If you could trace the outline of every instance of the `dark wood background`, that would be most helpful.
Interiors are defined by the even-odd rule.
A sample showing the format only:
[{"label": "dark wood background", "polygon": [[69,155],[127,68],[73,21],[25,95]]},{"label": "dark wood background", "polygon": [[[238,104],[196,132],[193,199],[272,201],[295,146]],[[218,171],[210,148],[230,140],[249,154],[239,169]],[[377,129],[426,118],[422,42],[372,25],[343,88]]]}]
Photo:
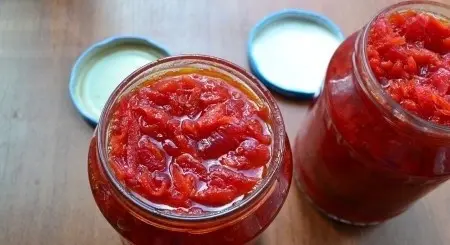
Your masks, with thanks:
[{"label": "dark wood background", "polygon": [[[72,105],[68,95],[68,79],[71,66],[78,55],[92,43],[113,35],[136,34],[149,37],[165,45],[175,53],[201,53],[222,57],[246,67],[246,43],[249,31],[261,18],[270,13],[285,8],[299,8],[313,10],[327,15],[339,25],[347,35],[363,26],[376,11],[397,1],[388,0],[153,0],[0,0],[0,245],[19,244],[119,244],[118,237],[99,212],[91,195],[88,184],[86,161],[89,140],[93,131],[81,118]],[[279,215],[259,240],[259,244],[334,245],[371,244],[378,245],[433,245],[450,244],[450,184],[446,184],[419,202],[403,215],[377,227],[362,229],[332,223],[314,211],[300,196],[294,185],[291,189],[288,200]],[[306,104],[291,102],[278,98],[288,130],[289,137],[293,139],[306,110]]]}]

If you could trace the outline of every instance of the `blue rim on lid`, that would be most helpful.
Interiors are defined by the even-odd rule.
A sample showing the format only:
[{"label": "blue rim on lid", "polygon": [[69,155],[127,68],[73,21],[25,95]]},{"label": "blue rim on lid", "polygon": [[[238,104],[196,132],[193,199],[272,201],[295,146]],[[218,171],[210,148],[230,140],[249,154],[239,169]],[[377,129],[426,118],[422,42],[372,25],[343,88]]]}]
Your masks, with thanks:
[{"label": "blue rim on lid", "polygon": [[[251,30],[247,46],[247,53],[250,69],[253,74],[271,90],[287,97],[295,99],[312,99],[320,90],[325,76],[326,70],[320,72],[316,77],[324,75],[320,81],[311,81],[315,84],[309,84],[310,88],[304,89],[290,85],[294,82],[299,83],[309,81],[303,81],[307,75],[312,75],[302,73],[301,77],[296,77],[289,81],[280,81],[280,79],[274,79],[273,70],[271,77],[267,75],[272,68],[283,66],[278,59],[271,59],[275,53],[278,53],[279,47],[272,47],[269,49],[259,47],[259,52],[270,54],[272,56],[267,58],[263,69],[261,65],[261,53],[258,60],[255,54],[257,39],[262,37],[265,32],[272,31],[271,34],[265,34],[268,37],[272,38],[274,33],[275,28],[286,28],[286,25],[294,22],[303,26],[308,26],[309,29],[295,29],[295,32],[305,35],[310,35],[312,30],[318,30],[325,33],[330,36],[330,40],[336,38],[336,47],[332,47],[328,48],[325,55],[327,59],[320,60],[320,64],[326,68],[331,57],[338,45],[344,40],[344,36],[339,27],[328,18],[315,12],[295,9],[289,9],[274,13],[264,18]],[[294,58],[303,59],[302,63],[307,64],[311,58],[311,53],[309,56],[307,54],[297,56]],[[309,50],[318,51],[322,48],[320,42],[316,45],[311,45],[307,47]],[[282,73],[286,71],[287,65],[276,71]],[[305,66],[309,74],[315,70]],[[285,33],[284,41],[288,39],[293,35],[287,37]],[[284,47],[286,52],[290,47]],[[289,67],[294,67],[293,64]],[[304,31],[309,30],[309,32]]]},{"label": "blue rim on lid", "polygon": [[[97,125],[99,120],[99,116],[106,100],[117,85],[127,76],[140,67],[148,63],[164,57],[170,56],[170,52],[166,48],[147,38],[132,36],[120,36],[116,37],[111,37],[94,44],[84,51],[77,59],[71,71],[69,83],[69,91],[71,99],[76,108],[86,121],[93,126]],[[97,84],[97,89],[93,83],[97,81],[106,81],[108,86],[99,86],[104,84]],[[88,85],[94,88],[86,92]],[[128,62],[119,67],[120,62]],[[97,79],[96,76],[101,77],[108,80]]]}]

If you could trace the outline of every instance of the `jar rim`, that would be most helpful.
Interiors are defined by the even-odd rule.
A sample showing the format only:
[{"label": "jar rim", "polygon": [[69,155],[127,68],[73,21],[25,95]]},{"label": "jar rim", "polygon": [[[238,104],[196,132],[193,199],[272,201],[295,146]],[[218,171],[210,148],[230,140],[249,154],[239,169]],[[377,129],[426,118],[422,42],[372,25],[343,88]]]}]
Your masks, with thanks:
[{"label": "jar rim", "polygon": [[[422,8],[419,6],[425,6],[443,9],[450,11],[450,5],[433,1],[419,0],[415,0],[411,1],[406,1],[395,4],[385,8],[378,12],[364,28],[362,34],[355,43],[355,49],[357,53],[359,48],[362,55],[362,61],[363,69],[368,77],[367,81],[368,88],[362,84],[362,79],[357,79],[363,89],[366,93],[371,95],[370,98],[375,101],[377,106],[381,106],[384,111],[394,116],[399,120],[408,123],[420,131],[429,134],[435,135],[439,137],[445,136],[450,138],[450,127],[434,123],[414,115],[406,110],[389,95],[382,87],[372,70],[369,63],[367,48],[368,40],[370,29],[379,16],[386,15],[386,14],[403,10],[415,9],[426,12],[432,12]],[[356,67],[355,58],[353,59],[354,67]],[[362,47],[358,46],[362,44]]]},{"label": "jar rim", "polygon": [[[169,221],[195,223],[209,221],[217,221],[229,216],[246,210],[246,207],[251,207],[255,200],[258,200],[271,186],[282,163],[284,153],[285,135],[285,128],[281,112],[275,100],[267,89],[260,83],[258,79],[239,66],[233,63],[223,59],[206,55],[191,54],[193,55],[180,55],[163,58],[142,67],[132,73],[121,82],[108,99],[102,112],[100,118],[97,128],[97,142],[98,156],[103,170],[106,174],[107,179],[112,183],[113,189],[145,213],[153,217]],[[137,83],[150,77],[152,72],[145,74],[151,69],[156,69],[162,66],[183,61],[191,61],[184,66],[191,64],[204,64],[209,65],[219,72],[227,72],[238,77],[238,81],[250,87],[251,91],[257,95],[259,99],[267,105],[269,109],[271,117],[271,127],[273,136],[272,153],[271,159],[268,164],[269,170],[259,184],[248,194],[243,199],[224,209],[219,211],[208,211],[201,215],[183,215],[165,211],[158,209],[143,201],[142,198],[135,195],[124,186],[116,177],[108,163],[107,144],[109,120],[117,100],[121,98],[133,84]],[[182,66],[176,68],[185,68]]]}]

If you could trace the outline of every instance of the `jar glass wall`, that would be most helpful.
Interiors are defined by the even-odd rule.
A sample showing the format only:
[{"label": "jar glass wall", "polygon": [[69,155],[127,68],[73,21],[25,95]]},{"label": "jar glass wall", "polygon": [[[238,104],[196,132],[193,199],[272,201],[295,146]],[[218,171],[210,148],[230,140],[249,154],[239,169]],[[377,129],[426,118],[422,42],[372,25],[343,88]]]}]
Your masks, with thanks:
[{"label": "jar glass wall", "polygon": [[[91,141],[88,162],[88,171],[91,188],[96,202],[100,210],[108,221],[122,237],[124,241],[137,245],[146,244],[243,244],[253,239],[267,227],[275,217],[281,208],[287,196],[292,175],[292,163],[290,146],[287,138],[281,113],[274,99],[265,87],[261,85],[259,81],[243,69],[227,61],[213,57],[197,55],[184,55],[162,59],[141,68],[125,79],[113,93],[107,103],[101,117],[100,122]],[[120,98],[142,83],[167,72],[175,73],[181,69],[188,70],[192,73],[200,69],[206,69],[243,84],[255,94],[260,102],[265,104],[269,110],[269,122],[273,138],[272,149],[272,154],[265,176],[255,189],[242,200],[223,210],[215,212],[209,212],[196,216],[177,214],[157,209],[134,195],[118,182],[107,161],[107,149],[108,127],[115,104]]]}]

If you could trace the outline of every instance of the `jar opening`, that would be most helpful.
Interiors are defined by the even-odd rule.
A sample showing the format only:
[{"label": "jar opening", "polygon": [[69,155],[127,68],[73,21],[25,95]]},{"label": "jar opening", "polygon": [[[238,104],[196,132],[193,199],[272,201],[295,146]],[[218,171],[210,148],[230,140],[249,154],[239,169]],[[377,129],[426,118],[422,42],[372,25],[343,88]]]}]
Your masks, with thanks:
[{"label": "jar opening", "polygon": [[[283,120],[279,109],[274,99],[266,88],[260,84],[258,80],[243,69],[232,63],[219,58],[201,55],[181,55],[161,59],[142,67],[126,78],[114,91],[108,100],[102,113],[100,119],[97,129],[98,143],[98,154],[101,166],[107,178],[118,193],[122,197],[134,207],[136,207],[144,213],[156,218],[169,221],[188,222],[192,223],[195,222],[216,221],[234,214],[244,211],[267,193],[272,184],[279,169],[283,159],[285,140],[285,132]],[[178,214],[171,211],[156,208],[144,200],[139,195],[135,194],[122,184],[115,176],[114,172],[108,162],[108,154],[107,150],[108,142],[108,126],[117,101],[124,95],[131,91],[138,85],[159,74],[186,68],[201,69],[209,69],[222,74],[231,78],[235,81],[240,82],[247,87],[268,107],[270,114],[270,123],[273,143],[272,144],[272,155],[269,161],[266,175],[255,188],[241,200],[236,202],[220,211],[208,211],[198,215]]]},{"label": "jar opening", "polygon": [[355,43],[355,53],[353,56],[353,65],[354,69],[358,69],[361,65],[361,71],[354,71],[358,78],[357,81],[365,93],[368,94],[373,103],[378,106],[387,118],[394,116],[398,120],[408,124],[417,130],[426,134],[435,136],[437,138],[450,137],[450,127],[431,122],[414,115],[406,110],[389,95],[378,81],[370,66],[367,49],[370,30],[377,18],[391,13],[409,10],[414,10],[431,13],[440,16],[450,17],[450,5],[436,2],[422,1],[406,1],[393,5],[382,10],[367,24],[359,35],[358,39]]}]

